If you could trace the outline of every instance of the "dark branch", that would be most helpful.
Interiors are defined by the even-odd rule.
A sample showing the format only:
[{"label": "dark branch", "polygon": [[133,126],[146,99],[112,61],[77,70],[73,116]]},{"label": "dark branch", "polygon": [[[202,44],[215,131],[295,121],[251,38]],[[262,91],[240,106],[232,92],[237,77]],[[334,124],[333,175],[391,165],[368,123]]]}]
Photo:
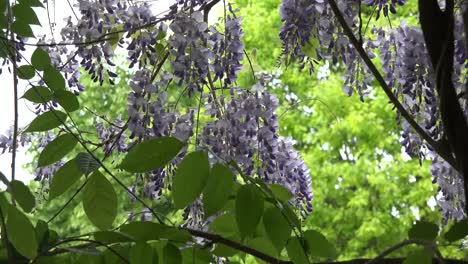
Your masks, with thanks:
[{"label": "dark branch", "polygon": [[347,23],[337,5],[335,0],[328,0],[329,3],[344,32],[348,38],[376,79],[392,103],[411,126],[434,150],[456,170],[460,172],[460,169],[453,157],[449,149],[446,145],[436,141],[427,134],[424,130],[413,118],[399,101],[397,97],[393,93],[380,73],[369,57],[365,50],[356,38],[352,30]]}]

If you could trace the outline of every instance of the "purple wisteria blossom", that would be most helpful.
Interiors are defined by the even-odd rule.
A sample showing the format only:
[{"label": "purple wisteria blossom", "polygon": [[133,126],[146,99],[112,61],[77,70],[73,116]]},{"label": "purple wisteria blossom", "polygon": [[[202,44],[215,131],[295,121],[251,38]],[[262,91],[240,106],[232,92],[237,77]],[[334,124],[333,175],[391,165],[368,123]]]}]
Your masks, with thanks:
[{"label": "purple wisteria blossom", "polygon": [[[237,90],[231,89],[231,100],[227,102],[222,118],[207,123],[203,130],[201,143],[209,147],[214,154],[213,159],[220,162],[232,161],[236,162],[247,176],[256,176],[268,183],[276,183],[285,186],[294,196],[292,203],[306,215],[312,211],[311,199],[313,198],[309,170],[298,153],[293,148],[293,143],[291,139],[281,137],[278,133],[278,121],[275,112],[278,106],[278,99],[273,95],[266,92],[259,92],[251,93],[241,89]],[[213,116],[213,110],[217,106],[207,107],[207,115]]]},{"label": "purple wisteria blossom", "polygon": [[175,76],[179,79],[178,83],[180,87],[183,84],[187,86],[189,96],[195,92],[199,92],[202,90],[201,86],[207,83],[207,78],[209,67],[209,60],[214,60],[214,55],[207,45],[208,40],[207,23],[203,21],[203,13],[196,11],[190,14],[184,12],[178,13],[169,27],[174,33],[169,42],[171,47],[170,52],[175,58],[171,63]]},{"label": "purple wisteria blossom", "polygon": [[380,12],[383,11],[383,15],[386,17],[389,13],[387,12],[389,11],[394,14],[397,12],[395,8],[399,5],[400,6],[404,5],[407,1],[408,0],[364,0],[364,2],[363,3],[369,6],[373,6],[377,9],[377,13],[376,18],[377,20],[380,16]]}]

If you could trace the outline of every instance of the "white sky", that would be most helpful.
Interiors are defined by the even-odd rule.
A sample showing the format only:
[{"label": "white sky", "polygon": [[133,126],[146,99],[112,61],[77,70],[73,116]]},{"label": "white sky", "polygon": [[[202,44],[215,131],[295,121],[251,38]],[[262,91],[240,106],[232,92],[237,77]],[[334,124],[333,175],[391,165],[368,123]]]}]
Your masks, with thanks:
[{"label": "white sky", "polygon": [[[0,76],[0,134],[4,134],[13,125],[14,115],[13,85],[12,76],[4,66],[3,72]],[[50,11],[51,21],[56,23],[54,34],[56,37],[59,36],[59,29],[64,26],[64,18],[73,15],[67,0],[50,1],[49,7]],[[28,182],[34,178],[32,174],[22,166],[32,160],[31,157],[26,157],[24,149],[20,149],[17,154],[16,167],[16,178],[23,181]],[[18,123],[20,128],[26,126],[35,117],[33,105],[21,99],[18,101],[19,115]],[[43,27],[34,26],[33,30],[36,36],[46,34],[50,37],[50,29],[48,25],[48,18],[46,8],[35,8],[36,13]],[[11,173],[11,153],[0,154],[0,170],[10,179]],[[151,0],[153,13],[157,14],[168,9],[168,7],[176,0]],[[22,96],[27,87],[26,81],[20,81],[18,88],[18,97]],[[24,55],[28,59],[34,50],[34,47],[28,49]],[[77,0],[69,0],[72,5],[78,2]],[[32,39],[27,42],[33,43],[36,42]]]}]

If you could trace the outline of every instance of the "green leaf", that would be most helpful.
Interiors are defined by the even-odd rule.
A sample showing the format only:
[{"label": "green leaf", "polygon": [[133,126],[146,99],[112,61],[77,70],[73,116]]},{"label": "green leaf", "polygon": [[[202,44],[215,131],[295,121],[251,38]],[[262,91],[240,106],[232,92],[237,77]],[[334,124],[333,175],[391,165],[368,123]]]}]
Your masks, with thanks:
[{"label": "green leaf", "polygon": [[[103,260],[100,264],[127,264],[129,263],[125,261],[119,256],[121,256],[128,261],[129,261],[129,254],[131,246],[128,244],[115,244],[110,246],[110,249],[108,248],[103,252],[102,256]],[[118,255],[114,254],[116,253],[120,254]]]},{"label": "green leaf", "polygon": [[120,229],[121,232],[126,234],[133,238],[137,241],[147,241],[164,239],[177,241],[182,242],[192,241],[192,236],[185,230],[178,229],[173,227],[165,226],[156,223],[145,221],[141,222],[133,222],[122,226]]},{"label": "green leaf", "polygon": [[270,240],[267,239],[262,237],[258,237],[253,239],[248,242],[248,246],[254,249],[270,256],[277,256],[279,255],[277,250]]},{"label": "green leaf", "polygon": [[62,194],[66,191],[76,182],[80,179],[83,174],[78,167],[78,164],[74,158],[63,165],[55,174],[52,178],[50,186],[49,199],[50,200],[54,199]]},{"label": "green leaf", "polygon": [[9,187],[10,183],[6,176],[0,171],[0,181],[4,184],[5,184],[6,187]]},{"label": "green leaf", "polygon": [[24,37],[35,37],[33,32],[29,24],[25,22],[20,20],[17,20],[13,22],[11,26],[11,30],[19,36]]},{"label": "green leaf", "polygon": [[20,20],[28,24],[41,25],[37,16],[35,12],[30,6],[23,4],[17,4],[12,7],[12,9],[13,13],[16,19],[16,20]]},{"label": "green leaf", "polygon": [[154,251],[152,247],[146,243],[144,242],[138,242],[133,246],[131,247],[129,255],[130,255],[130,264],[153,264]]},{"label": "green leaf", "polygon": [[200,249],[193,247],[192,248],[188,247],[180,251],[182,252],[183,259],[183,263],[186,264],[207,264],[214,263],[212,253],[208,250],[210,249]]},{"label": "green leaf", "polygon": [[42,86],[36,86],[27,90],[23,96],[21,97],[23,98],[34,103],[45,103],[51,100],[53,96],[52,92],[46,87]]},{"label": "green leaf", "polygon": [[287,202],[293,198],[293,197],[289,190],[283,186],[278,184],[270,184],[268,185],[274,196],[279,200],[285,202]]},{"label": "green leaf", "polygon": [[76,95],[75,95],[71,92],[63,90],[60,90],[56,92],[54,96],[58,103],[68,112],[73,112],[79,109],[80,105]]},{"label": "green leaf", "polygon": [[257,188],[253,185],[244,185],[239,188],[237,193],[236,202],[236,222],[242,237],[246,238],[245,237],[254,233],[261,219],[264,208],[264,199],[262,195]]},{"label": "green leaf", "polygon": [[33,67],[29,65],[23,65],[19,67],[18,66],[17,72],[18,78],[27,80],[32,79],[35,75],[35,71],[34,67]]},{"label": "green leaf", "polygon": [[11,205],[11,202],[7,199],[6,194],[7,193],[3,191],[1,192],[0,193],[0,208],[3,214],[3,217],[6,218],[7,218],[8,210]]},{"label": "green leaf", "polygon": [[450,242],[454,242],[461,239],[465,238],[468,234],[468,219],[464,219],[454,224],[448,231],[445,235],[445,239]]},{"label": "green leaf", "polygon": [[211,216],[220,210],[227,202],[231,193],[234,183],[234,176],[231,170],[227,167],[221,164],[215,164],[212,169],[205,188],[203,192],[203,204],[205,215],[205,217]]},{"label": "green leaf", "polygon": [[431,241],[435,239],[438,235],[439,227],[435,224],[427,222],[419,221],[410,229],[408,234],[410,239],[418,239]]},{"label": "green leaf", "polygon": [[263,223],[267,236],[279,252],[283,249],[291,235],[292,228],[279,209],[275,207],[272,207],[265,210],[263,218]]},{"label": "green leaf", "polygon": [[67,118],[67,114],[57,110],[50,110],[38,116],[32,121],[24,132],[36,132],[47,131],[57,127],[61,125]]},{"label": "green leaf", "polygon": [[38,163],[38,167],[46,166],[58,161],[74,149],[74,148],[78,142],[76,138],[71,134],[64,134],[56,138],[45,147],[39,156]]},{"label": "green leaf", "polygon": [[177,155],[184,144],[175,138],[167,137],[160,138],[143,141],[131,149],[120,165],[121,168],[129,172],[140,173],[157,169],[165,165]]},{"label": "green leaf", "polygon": [[65,80],[61,73],[54,67],[53,66],[49,66],[44,69],[43,79],[47,86],[56,92],[65,89],[66,83],[65,85]]},{"label": "green leaf", "polygon": [[219,234],[226,237],[234,235],[239,232],[238,231],[238,230],[235,217],[232,213],[227,213],[217,217],[209,226],[209,228],[215,232],[217,234]]},{"label": "green leaf", "polygon": [[293,210],[290,205],[286,204],[283,204],[284,208],[283,207],[283,212],[287,217],[288,218],[290,223],[291,223],[296,227],[300,229],[301,227],[301,222],[294,211]]},{"label": "green leaf", "polygon": [[126,234],[138,241],[142,241],[159,240],[163,231],[165,227],[159,224],[151,222],[144,221],[140,222],[134,222],[127,224],[123,225],[120,229],[121,232]]},{"label": "green leaf", "polygon": [[98,231],[93,234],[95,240],[100,242],[109,243],[113,243],[130,242],[134,241],[134,239],[126,233],[114,231]]},{"label": "green leaf", "polygon": [[31,63],[37,70],[41,70],[42,71],[49,67],[51,63],[51,60],[49,54],[41,48],[39,46],[33,53],[31,59]]},{"label": "green leaf", "polygon": [[315,257],[321,257],[331,259],[335,257],[336,252],[334,246],[328,241],[324,235],[319,232],[315,230],[308,230],[303,233],[303,236],[307,244],[307,248],[310,255],[310,256]]},{"label": "green leaf", "polygon": [[33,7],[44,7],[42,3],[41,4],[40,0],[21,0],[17,1],[21,4],[22,4]]},{"label": "green leaf", "polygon": [[7,233],[11,235],[9,235],[9,239],[17,251],[22,255],[30,259],[34,258],[37,254],[38,249],[38,245],[35,231],[33,226],[27,217],[14,206],[10,206],[8,210],[8,219],[6,225]]},{"label": "green leaf", "polygon": [[167,243],[163,250],[163,255],[164,263],[167,264],[182,264],[182,255],[180,251],[176,246],[171,243]]},{"label": "green leaf", "polygon": [[95,226],[103,230],[110,228],[116,217],[118,203],[117,196],[111,183],[99,171],[95,171],[90,177],[88,182],[83,191],[83,207],[87,216]]},{"label": "green leaf", "polygon": [[403,262],[403,264],[431,264],[432,262],[432,253],[427,250],[423,248],[419,248],[410,252],[407,257]]},{"label": "green leaf", "polygon": [[35,206],[36,202],[36,200],[34,196],[29,189],[23,182],[16,180],[15,180],[10,183],[10,187],[9,191],[24,211],[30,213]]},{"label": "green leaf", "polygon": [[49,228],[47,223],[42,220],[38,220],[36,224],[35,229],[36,236],[39,246],[40,247],[44,246],[48,246]]},{"label": "green leaf", "polygon": [[77,154],[76,160],[79,170],[86,175],[88,175],[93,172],[100,168],[100,164],[96,161],[94,157],[87,153],[83,152]]},{"label": "green leaf", "polygon": [[219,243],[220,244],[216,244],[214,250],[212,251],[213,255],[220,257],[231,257],[239,253],[239,251],[230,247],[227,246]]},{"label": "green leaf", "polygon": [[289,257],[292,261],[295,264],[305,264],[309,263],[307,255],[306,255],[304,250],[304,246],[301,242],[297,237],[291,237],[288,242],[286,246],[287,252]]},{"label": "green leaf", "polygon": [[184,208],[195,200],[201,193],[209,176],[210,172],[209,162],[207,154],[202,151],[197,151],[189,154],[183,159],[178,168],[173,179],[172,194],[176,208]]}]

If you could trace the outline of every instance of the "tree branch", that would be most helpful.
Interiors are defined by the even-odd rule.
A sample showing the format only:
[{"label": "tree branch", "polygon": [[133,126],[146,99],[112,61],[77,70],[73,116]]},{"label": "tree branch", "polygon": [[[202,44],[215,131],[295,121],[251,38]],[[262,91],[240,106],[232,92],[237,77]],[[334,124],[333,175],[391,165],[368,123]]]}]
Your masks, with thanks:
[{"label": "tree branch", "polygon": [[343,16],[337,5],[335,0],[328,0],[329,3],[337,19],[351,43],[372,73],[392,103],[411,126],[434,150],[438,154],[452,166],[455,170],[460,171],[460,169],[446,145],[436,141],[427,134],[424,130],[413,118],[399,101],[397,97],[393,93],[380,73],[369,57],[364,49],[357,39],[349,26]]},{"label": "tree branch", "polygon": [[204,238],[209,240],[214,243],[218,243],[223,244],[227,246],[249,254],[265,261],[268,263],[277,264],[292,264],[292,261],[282,260],[273,257],[268,255],[249,247],[243,245],[239,243],[232,240],[227,239],[215,234],[208,233],[197,230],[185,228],[181,228],[187,231],[194,236]]}]

